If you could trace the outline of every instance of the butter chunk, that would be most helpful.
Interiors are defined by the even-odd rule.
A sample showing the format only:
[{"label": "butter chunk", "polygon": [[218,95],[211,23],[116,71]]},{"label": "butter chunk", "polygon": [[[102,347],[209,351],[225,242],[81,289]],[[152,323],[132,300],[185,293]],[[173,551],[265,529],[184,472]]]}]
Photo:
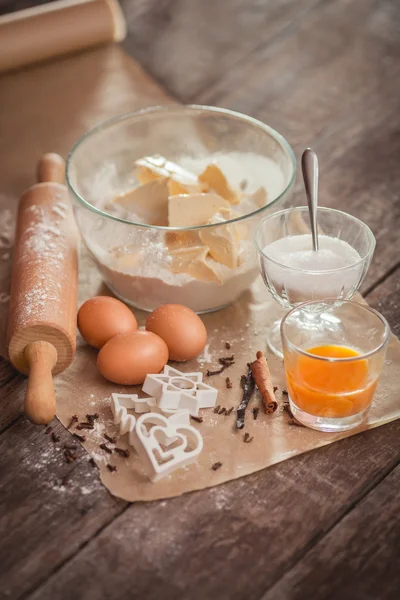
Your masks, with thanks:
[{"label": "butter chunk", "polygon": [[231,204],[237,204],[241,201],[239,197],[229,185],[225,176],[219,167],[215,164],[211,164],[206,167],[205,171],[198,176],[198,180],[201,182],[209,185],[210,189],[215,191],[218,195],[227,200]]},{"label": "butter chunk", "polygon": [[131,269],[135,267],[139,266],[141,258],[139,251],[135,253],[123,254],[117,257],[115,261],[115,266],[119,269]]},{"label": "butter chunk", "polygon": [[168,184],[169,197],[170,196],[183,194],[187,194],[190,193],[189,186],[186,185],[186,186],[172,179],[169,179]]},{"label": "butter chunk", "polygon": [[170,227],[190,227],[204,225],[222,208],[229,207],[229,203],[218,195],[214,193],[199,193],[195,194],[182,194],[168,197],[168,222]]},{"label": "butter chunk", "polygon": [[136,175],[140,183],[146,183],[160,177],[166,177],[171,179],[184,185],[193,185],[198,186],[199,182],[198,181],[197,175],[181,167],[177,164],[160,155],[154,155],[141,158],[136,161],[135,165],[137,168]]},{"label": "butter chunk", "polygon": [[168,196],[169,192],[168,185],[168,179],[164,177],[143,184],[133,189],[114,198],[114,203],[122,207],[129,213],[133,213],[146,223],[166,225],[168,222]]},{"label": "butter chunk", "polygon": [[[249,239],[251,232],[251,226],[249,220],[245,218],[229,225],[234,229],[237,241],[241,240]],[[225,220],[231,219],[235,219],[242,216],[239,212],[230,209],[229,216]],[[224,215],[223,211],[220,212]]]},{"label": "butter chunk", "polygon": [[216,271],[212,266],[212,262],[207,259],[208,247],[204,246],[196,246],[198,247],[187,248],[183,248],[171,251],[171,256],[172,260],[170,266],[171,271],[176,274],[182,273],[187,274],[200,281],[221,283],[221,280]]},{"label": "butter chunk", "polygon": [[239,235],[234,223],[228,224],[224,224],[226,219],[218,215],[211,220],[211,224],[221,222],[220,226],[205,228],[199,232],[200,239],[205,245],[209,247],[209,252],[212,258],[218,262],[223,264],[230,268],[234,268],[238,267],[239,261],[239,252],[240,248],[239,241]]},{"label": "butter chunk", "polygon": [[166,233],[165,238],[167,247],[170,251],[179,249],[202,245],[197,231],[172,231]]}]

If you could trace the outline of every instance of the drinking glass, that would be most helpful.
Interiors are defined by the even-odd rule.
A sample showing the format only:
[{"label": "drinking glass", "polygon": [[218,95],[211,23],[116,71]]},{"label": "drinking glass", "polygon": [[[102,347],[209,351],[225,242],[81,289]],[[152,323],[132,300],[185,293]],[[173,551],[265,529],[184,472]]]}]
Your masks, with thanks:
[{"label": "drinking glass", "polygon": [[[290,309],[304,302],[326,298],[351,299],[359,288],[368,270],[375,247],[375,238],[369,227],[357,218],[336,209],[318,208],[318,221],[320,240],[322,235],[342,240],[358,253],[358,257],[347,264],[338,268],[324,268],[324,248],[317,252],[318,269],[314,270],[299,266],[293,267],[285,263],[285,254],[280,258],[269,254],[268,245],[277,240],[305,234],[310,235],[310,251],[312,251],[309,214],[308,207],[297,207],[284,210],[271,214],[262,220],[255,233],[255,243],[258,253],[260,271],[267,288],[274,298],[281,306]],[[281,320],[277,320],[267,331],[267,340],[271,351],[283,358],[280,331]],[[307,328],[307,320],[303,317],[303,326]]]},{"label": "drinking glass", "polygon": [[[285,370],[291,411],[296,419],[306,426],[322,431],[334,432],[349,430],[361,424],[366,417],[371,405],[376,387],[384,362],[390,331],[388,324],[384,317],[367,305],[351,301],[334,299],[305,303],[291,310],[282,320],[281,327]],[[301,324],[304,316],[316,326],[306,330]]]}]

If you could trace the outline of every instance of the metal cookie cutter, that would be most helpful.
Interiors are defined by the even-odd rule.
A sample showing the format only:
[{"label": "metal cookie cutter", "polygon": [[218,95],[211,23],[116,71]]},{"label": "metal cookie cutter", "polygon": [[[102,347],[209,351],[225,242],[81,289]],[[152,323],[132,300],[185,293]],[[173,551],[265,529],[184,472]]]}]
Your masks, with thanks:
[{"label": "metal cookie cutter", "polygon": [[203,375],[199,372],[191,373],[184,373],[167,365],[161,374],[153,374],[147,375],[143,385],[142,390],[148,394],[157,398],[157,405],[161,410],[168,409],[189,409],[190,415],[198,417],[200,408],[211,408],[215,406],[218,394],[218,390],[202,382]]},{"label": "metal cookie cutter", "polygon": [[[196,460],[203,448],[203,440],[201,435],[193,426],[174,424],[163,415],[155,413],[142,414],[138,419],[136,427],[132,435],[132,443],[152,481],[156,481],[177,469],[190,464]],[[168,446],[164,450],[162,446]]]},{"label": "metal cookie cutter", "polygon": [[[137,413],[147,413],[152,410],[157,410],[156,406],[156,402],[154,398],[139,398],[137,394],[121,394],[113,393],[111,397],[111,406],[114,417],[115,424],[120,426],[120,435],[129,434],[129,444],[132,445],[132,433],[136,426],[136,416],[127,412],[134,411]],[[167,410],[166,408],[165,413],[169,415],[169,420],[175,425],[189,425],[190,421],[189,410]],[[162,444],[174,443],[175,440],[169,440],[165,439]]]}]

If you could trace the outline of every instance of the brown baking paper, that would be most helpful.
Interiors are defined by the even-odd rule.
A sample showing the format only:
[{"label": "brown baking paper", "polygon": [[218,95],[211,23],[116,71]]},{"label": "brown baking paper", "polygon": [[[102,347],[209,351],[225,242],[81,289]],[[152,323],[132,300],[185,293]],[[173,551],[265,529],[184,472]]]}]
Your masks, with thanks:
[{"label": "brown baking paper", "polygon": [[[55,379],[58,417],[66,427],[75,413],[83,420],[87,413],[100,413],[94,431],[82,431],[88,440],[83,445],[99,464],[101,480],[112,494],[130,501],[160,499],[211,486],[246,475],[288,458],[393,420],[400,416],[398,382],[400,367],[400,342],[392,335],[383,374],[368,419],[360,429],[341,434],[327,434],[288,424],[288,415],[280,410],[272,415],[265,415],[259,396],[255,395],[248,408],[244,430],[235,430],[235,412],[228,416],[214,414],[213,409],[203,410],[204,422],[200,424],[192,423],[204,436],[204,449],[196,464],[180,470],[154,484],[149,482],[133,450],[127,460],[115,454],[109,455],[98,446],[105,442],[104,433],[114,435],[117,431],[112,419],[110,396],[112,392],[141,392],[137,387],[125,388],[106,382],[96,369],[96,351],[84,344],[78,335],[78,350],[72,366]],[[0,84],[0,99],[5,100],[7,111],[0,114],[1,146],[0,175],[4,191],[0,199],[0,220],[2,227],[0,242],[0,313],[1,331],[5,331],[10,265],[10,251],[14,214],[19,196],[33,181],[34,166],[41,153],[53,150],[65,155],[72,143],[87,129],[105,118],[147,105],[167,102],[168,98],[119,48],[108,48],[5,77]],[[246,363],[255,358],[256,350],[266,351],[265,333],[269,324],[283,313],[259,280],[238,302],[223,310],[203,316],[209,335],[207,347],[197,361],[173,365],[183,371],[199,370],[205,373],[208,367],[217,367],[219,357],[234,353],[236,363],[222,374],[205,380],[219,389],[218,404],[237,407],[241,399],[240,376],[246,372]],[[80,302],[94,295],[109,293],[87,254],[82,252],[80,267]],[[282,404],[281,391],[285,386],[282,362],[275,357],[268,355],[273,381],[279,388],[278,397]],[[38,85],[46,92],[39,97],[28,92]],[[254,421],[251,409],[255,406],[261,407],[258,419]],[[22,115],[18,109],[27,97],[31,99]],[[255,438],[246,445],[242,439],[245,431]],[[146,314],[135,311],[139,324],[143,324]],[[118,440],[118,447],[127,448],[126,436]],[[117,466],[117,471],[111,474],[106,466],[107,462]],[[226,389],[225,376],[232,380],[233,389]],[[217,462],[223,463],[219,470],[213,471],[212,465]],[[5,355],[4,335],[0,350]],[[59,80],[64,81],[64,87],[58,85]],[[49,95],[55,102],[47,103]],[[232,344],[228,351],[225,342]],[[14,148],[18,139],[18,153]],[[60,78],[54,78],[56,71]]]},{"label": "brown baking paper", "polygon": [[[268,353],[266,346],[266,328],[277,318],[283,314],[276,302],[272,300],[260,277],[253,286],[238,302],[220,311],[202,316],[208,332],[208,344],[199,359],[184,363],[169,363],[183,372],[201,371],[205,375],[207,368],[218,368],[218,357],[235,354],[235,364],[220,375],[204,379],[207,383],[219,389],[217,404],[229,408],[238,406],[241,400],[240,376],[247,371],[247,363],[255,358],[257,350],[263,350],[267,355],[273,381],[278,387],[277,397],[280,402],[280,409],[272,415],[265,414],[258,391],[250,401],[243,430],[236,429],[236,409],[228,416],[215,414],[211,408],[202,410],[203,423],[190,422],[203,436],[204,448],[196,463],[176,471],[155,484],[149,481],[134,450],[130,448],[130,458],[123,458],[115,454],[109,455],[98,446],[105,442],[104,433],[114,436],[118,434],[118,428],[114,425],[110,404],[111,393],[136,393],[145,397],[138,386],[123,387],[106,382],[96,368],[96,351],[90,348],[78,337],[77,356],[72,366],[56,379],[58,405],[57,415],[64,425],[68,425],[74,412],[83,420],[87,413],[100,413],[93,432],[80,431],[88,438],[84,445],[97,462],[103,483],[115,495],[129,501],[152,500],[176,496],[187,492],[212,486],[249,474],[296,455],[319,447],[364,430],[384,424],[400,416],[398,381],[400,362],[400,342],[392,335],[382,377],[367,421],[363,426],[351,432],[336,434],[321,433],[307,428],[289,424],[289,415],[282,410],[284,382],[283,361]],[[81,301],[97,294],[109,293],[89,259],[82,260],[80,288]],[[118,438],[117,447],[128,448],[128,435]],[[144,323],[148,313],[135,311],[140,326]],[[244,443],[243,437],[246,432],[255,437],[251,443]],[[252,409],[256,406],[260,407],[258,418],[254,421]],[[232,389],[227,389],[225,379],[228,375],[233,383]],[[117,466],[117,471],[112,473],[106,468],[107,463]],[[211,467],[217,462],[222,462],[222,467],[215,471]],[[228,351],[224,345],[227,341],[232,346]]]}]

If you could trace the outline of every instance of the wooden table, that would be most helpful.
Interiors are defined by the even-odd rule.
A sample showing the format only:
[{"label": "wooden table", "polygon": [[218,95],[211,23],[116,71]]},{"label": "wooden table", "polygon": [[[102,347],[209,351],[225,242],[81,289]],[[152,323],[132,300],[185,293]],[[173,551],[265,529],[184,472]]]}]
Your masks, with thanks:
[{"label": "wooden table", "polygon": [[[113,498],[96,480],[97,475],[84,458],[71,465],[52,463],[52,440],[20,416],[3,428],[0,438],[0,530],[0,598],[40,600],[78,599],[271,600],[304,599],[398,599],[400,576],[398,561],[400,542],[400,422],[396,422],[350,438],[225,485],[167,501],[133,505]],[[400,3],[396,0],[139,0],[122,0],[130,31],[124,47],[179,101],[224,106],[250,114],[272,125],[284,134],[298,153],[309,144],[319,153],[321,168],[321,204],[347,210],[370,224],[378,241],[375,257],[362,290],[369,303],[385,314],[395,333],[400,334],[399,262],[400,118]],[[0,365],[1,401],[4,409],[10,392],[23,391],[23,380],[4,360]],[[0,0],[1,11],[29,5],[25,1]],[[71,436],[60,425],[53,431],[68,443]],[[26,464],[37,464],[37,478],[29,477]],[[304,201],[300,180],[296,188],[297,202]]]}]

